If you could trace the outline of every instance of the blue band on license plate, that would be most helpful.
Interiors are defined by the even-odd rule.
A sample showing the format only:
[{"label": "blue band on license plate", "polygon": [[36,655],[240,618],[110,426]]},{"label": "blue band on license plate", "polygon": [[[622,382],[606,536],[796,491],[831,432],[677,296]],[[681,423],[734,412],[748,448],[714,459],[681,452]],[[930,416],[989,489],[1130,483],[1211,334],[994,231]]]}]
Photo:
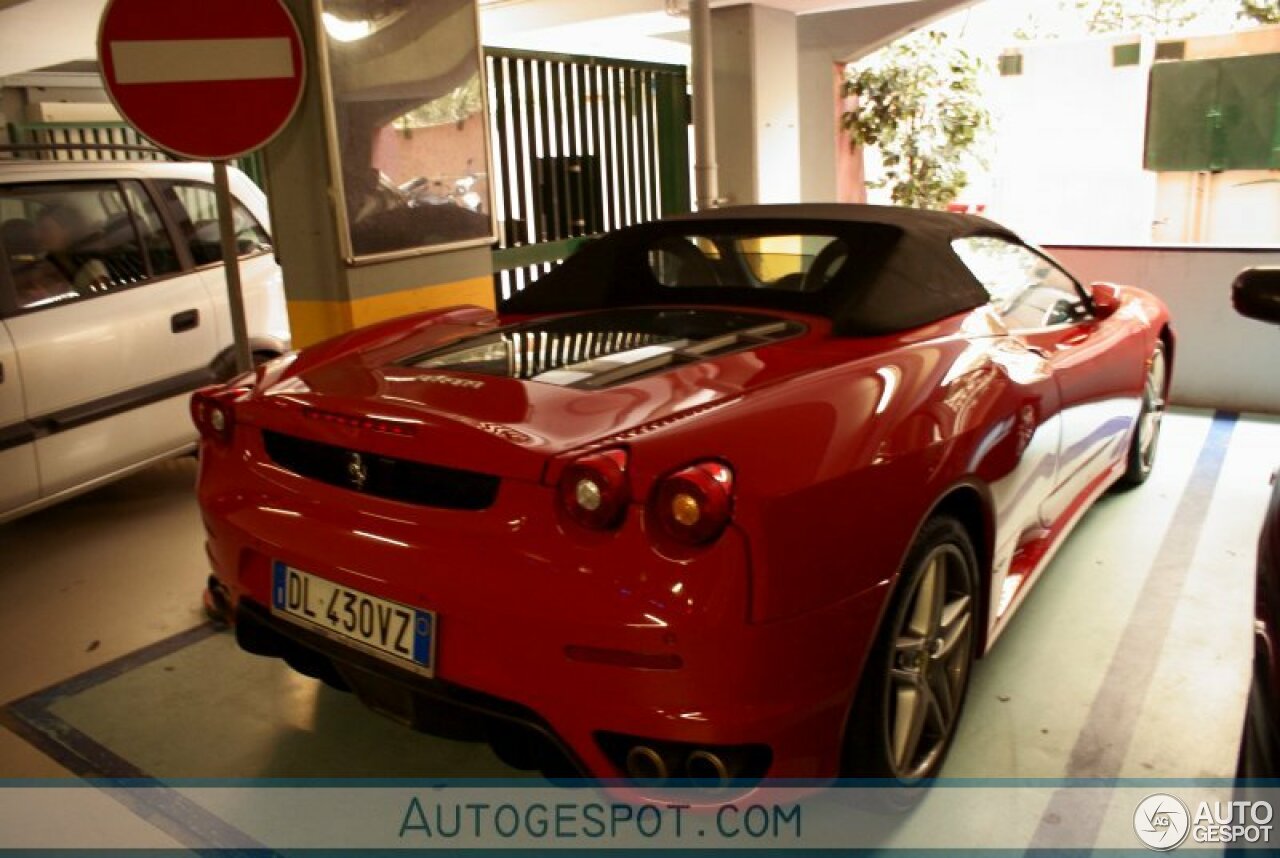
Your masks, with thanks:
[{"label": "blue band on license plate", "polygon": [[414,660],[419,663],[425,665],[429,664],[430,658],[433,629],[432,615],[417,611],[415,623],[414,654]]},{"label": "blue band on license plate", "polygon": [[287,566],[280,562],[274,563],[272,596],[274,609],[281,611],[285,610],[287,601]]}]

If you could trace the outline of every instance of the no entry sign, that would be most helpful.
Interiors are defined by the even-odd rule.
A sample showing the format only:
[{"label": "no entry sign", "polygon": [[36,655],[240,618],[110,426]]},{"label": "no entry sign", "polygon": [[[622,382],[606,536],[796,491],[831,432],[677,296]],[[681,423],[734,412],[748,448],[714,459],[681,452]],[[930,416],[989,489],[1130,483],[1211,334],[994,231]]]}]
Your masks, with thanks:
[{"label": "no entry sign", "polygon": [[222,160],[238,157],[266,144],[285,126],[298,106],[306,74],[300,36],[293,18],[280,0],[110,0],[103,12],[97,47],[107,90],[122,115],[153,143],[176,154],[200,160]]}]

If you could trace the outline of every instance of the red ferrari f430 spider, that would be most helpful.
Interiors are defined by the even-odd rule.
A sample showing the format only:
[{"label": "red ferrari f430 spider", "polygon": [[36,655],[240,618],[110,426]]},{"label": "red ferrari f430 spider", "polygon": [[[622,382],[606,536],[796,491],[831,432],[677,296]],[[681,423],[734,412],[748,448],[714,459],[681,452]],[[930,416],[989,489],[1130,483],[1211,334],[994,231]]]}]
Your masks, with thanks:
[{"label": "red ferrari f430 spider", "polygon": [[594,241],[499,310],[459,307],[395,319],[323,343],[192,398],[201,437],[199,490],[213,571],[208,599],[235,625],[240,646],[357,693],[370,707],[431,732],[488,740],[511,764],[604,779],[713,781],[868,776],[913,783],[936,774],[955,733],[973,661],[989,649],[1081,514],[1114,483],[1141,484],[1152,468],[1175,345],[1166,308],[1150,293],[1105,283],[1084,287],[1046,255],[993,222],[967,215],[859,206],[776,206],[724,209],[623,229]]}]

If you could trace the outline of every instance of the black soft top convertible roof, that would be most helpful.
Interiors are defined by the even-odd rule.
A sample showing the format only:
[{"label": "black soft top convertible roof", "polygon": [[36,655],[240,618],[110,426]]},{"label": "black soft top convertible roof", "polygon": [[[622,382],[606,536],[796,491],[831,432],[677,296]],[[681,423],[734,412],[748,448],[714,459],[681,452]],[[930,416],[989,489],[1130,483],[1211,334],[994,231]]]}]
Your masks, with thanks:
[{"label": "black soft top convertible roof", "polygon": [[[1018,243],[1016,235],[994,223],[978,216],[912,209],[862,205],[804,204],[736,207],[712,210],[621,229],[591,242],[531,288],[509,300],[503,311],[515,314],[570,312],[641,305],[670,304],[769,308],[820,315],[832,320],[835,332],[842,335],[877,335],[912,329],[983,305],[990,297],[952,249],[951,241],[968,236],[999,236]],[[648,251],[658,242],[674,235],[746,235],[793,234],[830,235],[844,240],[852,258],[821,291],[801,292],[716,286],[669,288],[657,282],[648,261]]]}]

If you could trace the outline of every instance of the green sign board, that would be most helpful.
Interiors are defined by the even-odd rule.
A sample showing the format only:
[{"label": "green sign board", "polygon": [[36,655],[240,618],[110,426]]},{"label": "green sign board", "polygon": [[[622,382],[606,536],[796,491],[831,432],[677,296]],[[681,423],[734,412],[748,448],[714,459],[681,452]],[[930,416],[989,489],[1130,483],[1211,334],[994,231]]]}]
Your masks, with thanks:
[{"label": "green sign board", "polygon": [[1157,172],[1192,171],[1215,171],[1280,168],[1280,110],[1280,53],[1230,58],[1158,63],[1151,68],[1144,167]]}]

